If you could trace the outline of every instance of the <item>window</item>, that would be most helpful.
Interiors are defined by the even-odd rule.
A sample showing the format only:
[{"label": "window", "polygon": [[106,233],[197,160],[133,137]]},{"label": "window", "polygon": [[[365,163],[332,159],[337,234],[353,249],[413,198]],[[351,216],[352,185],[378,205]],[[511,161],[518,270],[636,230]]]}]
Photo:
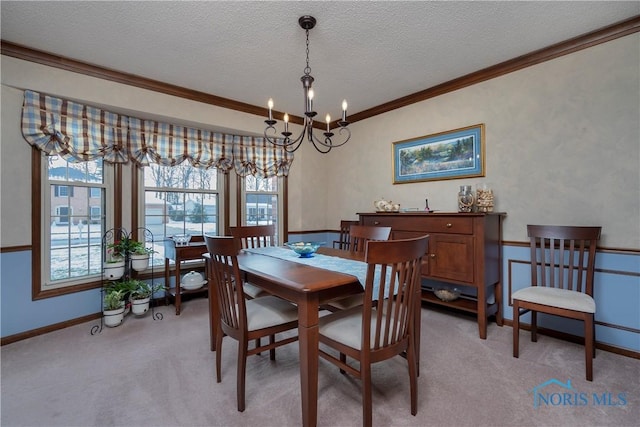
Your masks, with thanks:
[{"label": "window", "polygon": [[58,156],[41,157],[43,201],[41,207],[41,258],[42,264],[41,291],[53,290],[86,283],[99,278],[102,264],[102,236],[107,227],[107,218],[101,213],[106,212],[107,194],[107,182],[105,170],[102,160],[74,163],[69,162]]},{"label": "window", "polygon": [[179,234],[202,235],[206,234],[217,235],[221,224],[221,202],[218,186],[218,171],[214,168],[206,169],[196,168],[185,162],[176,166],[162,166],[154,163],[144,168],[144,226],[153,233],[156,253],[154,257],[154,264],[164,264],[164,251],[163,240]]},{"label": "window", "polygon": [[[101,206],[90,206],[90,223],[97,224],[99,224],[101,220],[102,215],[101,214],[102,211]],[[96,197],[92,195],[91,197]]]},{"label": "window", "polygon": [[[73,192],[74,188],[65,185],[63,186],[59,185],[55,185],[54,187],[55,197],[62,197],[60,198],[69,197],[73,197]],[[52,178],[56,178],[53,176],[49,177]]]},{"label": "window", "polygon": [[244,203],[243,222],[246,225],[261,225],[276,224],[276,243],[280,240],[278,236],[282,235],[282,230],[279,229],[280,222],[279,219],[282,215],[280,199],[282,201],[281,190],[281,178],[276,177],[262,178],[249,175],[243,178],[244,183],[243,188]]},{"label": "window", "polygon": [[55,215],[54,219],[55,225],[66,225],[69,223],[71,215],[71,208],[68,206],[56,206],[55,209]]}]

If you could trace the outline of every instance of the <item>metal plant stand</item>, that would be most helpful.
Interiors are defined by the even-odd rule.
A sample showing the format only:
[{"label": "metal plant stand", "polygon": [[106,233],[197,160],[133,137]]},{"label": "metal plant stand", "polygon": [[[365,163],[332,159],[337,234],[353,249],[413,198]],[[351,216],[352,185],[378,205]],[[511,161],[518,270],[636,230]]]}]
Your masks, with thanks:
[{"label": "metal plant stand", "polygon": [[[125,252],[124,257],[124,273],[116,278],[105,274],[107,262],[110,258],[109,250],[111,246],[117,242],[127,239],[131,240],[133,237],[133,233],[128,233],[126,229],[122,228],[112,228],[104,233],[101,243],[102,247],[101,266],[101,286],[100,311],[103,311],[104,300],[106,289],[110,284],[119,280],[128,279],[132,277],[132,269],[130,253]],[[155,243],[153,233],[147,228],[142,227],[137,229],[137,239],[147,244],[151,244],[152,249]],[[149,303],[151,315],[154,321],[163,319],[163,315],[155,310],[156,303],[153,299],[153,291]],[[154,251],[149,256],[149,260],[151,272],[151,288],[154,289],[155,276],[154,273]],[[101,333],[104,325],[104,314],[100,318],[100,323],[92,327],[90,333],[93,335]],[[125,317],[129,312],[130,306],[125,308]]]}]

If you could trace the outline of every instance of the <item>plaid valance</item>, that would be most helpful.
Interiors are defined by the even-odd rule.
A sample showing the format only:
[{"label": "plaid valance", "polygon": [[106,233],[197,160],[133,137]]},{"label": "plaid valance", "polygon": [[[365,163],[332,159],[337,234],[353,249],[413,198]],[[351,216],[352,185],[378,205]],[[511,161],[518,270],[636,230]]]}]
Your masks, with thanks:
[{"label": "plaid valance", "polygon": [[151,162],[171,166],[187,161],[194,167],[203,168],[215,167],[227,173],[233,167],[240,176],[253,175],[261,177],[287,176],[294,155],[257,137],[217,133],[212,131],[130,117],[70,101],[57,98],[31,91],[25,91],[22,115],[22,133],[27,142],[49,155],[58,155],[72,162],[88,161],[99,158],[111,163],[126,163],[130,160],[144,167]]}]

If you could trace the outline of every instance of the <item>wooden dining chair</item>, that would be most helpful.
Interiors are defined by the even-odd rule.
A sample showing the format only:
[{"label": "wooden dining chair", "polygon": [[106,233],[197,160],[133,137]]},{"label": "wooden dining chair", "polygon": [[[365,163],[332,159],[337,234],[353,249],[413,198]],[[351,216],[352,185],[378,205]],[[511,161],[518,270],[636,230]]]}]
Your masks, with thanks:
[{"label": "wooden dining chair", "polygon": [[593,381],[593,359],[595,355],[595,330],[594,317],[596,306],[593,296],[593,286],[595,266],[596,246],[601,234],[601,227],[527,225],[530,240],[531,262],[531,283],[526,287],[512,294],[513,312],[513,357],[519,357],[519,317],[527,312],[531,312],[531,342],[537,342],[537,312],[580,320],[584,321],[584,333],[586,372],[586,380]]},{"label": "wooden dining chair", "polygon": [[241,240],[243,249],[248,248],[254,248],[270,246],[276,246],[275,230],[275,226],[273,223],[268,225],[244,226],[236,226],[230,227],[230,232],[232,236]]},{"label": "wooden dining chair", "polygon": [[377,241],[388,240],[391,233],[391,227],[358,225],[351,225],[350,230],[349,249],[351,252],[364,253],[366,249],[366,245],[368,241]]},{"label": "wooden dining chair", "polygon": [[[248,226],[238,226],[230,227],[230,232],[232,236],[240,241],[242,249],[251,248],[256,248],[272,246],[276,245],[275,232],[275,226],[272,224],[268,225]],[[255,298],[268,295],[270,294],[261,288],[250,283],[244,283],[243,285],[245,293],[251,298]]]},{"label": "wooden dining chair", "polygon": [[351,225],[358,225],[360,221],[356,220],[340,220],[340,228],[339,239],[333,241],[333,247],[343,250],[347,250],[349,246],[350,230]]},{"label": "wooden dining chair", "polygon": [[[216,327],[216,381],[221,383],[221,359],[223,334],[238,340],[237,381],[237,407],[240,412],[245,410],[246,361],[248,356],[269,350],[271,360],[275,360],[275,348],[298,340],[298,336],[288,335],[276,341],[276,335],[297,328],[298,322],[297,306],[275,296],[268,296],[252,299],[247,299],[241,287],[236,285],[243,282],[238,265],[237,255],[239,250],[238,241],[232,237],[205,236],[207,249],[210,255],[210,274],[213,278],[213,291],[209,291],[210,327]],[[249,349],[249,342],[258,340],[263,337],[269,337],[269,343]]]},{"label": "wooden dining chair", "polygon": [[[367,242],[372,241],[380,241],[389,239],[391,231],[391,227],[370,226],[356,225],[350,225],[350,239],[348,248],[350,252],[360,254],[364,256],[366,250]],[[362,304],[362,295],[358,294],[329,301],[323,304],[321,308],[334,312],[347,309]]]},{"label": "wooden dining chair", "polygon": [[[421,261],[426,252],[429,236],[411,239],[369,242],[366,257],[367,271],[364,295],[364,304],[347,310],[329,314],[319,319],[319,341],[321,345],[319,356],[339,367],[341,372],[346,372],[361,380],[363,408],[363,425],[372,426],[372,398],[371,365],[404,354],[408,363],[412,415],[417,415],[417,355],[419,351],[415,347],[418,341],[412,336],[416,333],[416,322],[420,317],[416,312],[420,307]],[[377,283],[377,290],[374,295],[374,287]]]}]

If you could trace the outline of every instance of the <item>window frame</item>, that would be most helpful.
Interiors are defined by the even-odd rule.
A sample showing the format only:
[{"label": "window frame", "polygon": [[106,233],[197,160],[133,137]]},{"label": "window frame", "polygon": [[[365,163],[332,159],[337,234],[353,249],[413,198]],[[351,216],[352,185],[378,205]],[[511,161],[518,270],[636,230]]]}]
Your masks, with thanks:
[{"label": "window frame", "polygon": [[[37,147],[32,147],[31,161],[32,181],[32,210],[31,214],[32,220],[32,301],[64,295],[102,287],[101,275],[85,276],[68,280],[66,285],[46,289],[43,273],[50,264],[46,261],[49,257],[49,250],[45,233],[50,233],[50,224],[45,223],[50,216],[50,181],[45,174],[46,170],[45,156]],[[105,163],[103,168],[104,180],[106,213],[105,218],[105,229],[112,229],[114,223],[121,222],[121,214],[116,210],[115,201],[115,190],[118,186],[117,180],[122,178],[117,172],[120,165],[112,165]],[[44,209],[48,210],[49,214],[45,213]]]},{"label": "window frame", "polygon": [[[132,205],[135,209],[132,211],[133,225],[133,229],[138,230],[142,228],[148,228],[145,221],[146,215],[146,196],[147,187],[145,186],[144,167],[134,166],[132,173]],[[224,235],[228,229],[229,207],[229,174],[217,169],[217,175],[216,179],[217,183],[215,191],[208,191],[217,194],[218,212],[217,211],[218,222],[216,229],[217,235]],[[157,191],[166,191],[194,193],[203,192],[198,190],[179,188],[160,187]],[[154,241],[156,244],[163,241],[162,237],[154,235]],[[174,262],[170,260],[170,268],[173,268]],[[163,263],[166,258],[162,257]],[[161,271],[164,273],[164,266]],[[151,270],[151,265],[147,271]]]},{"label": "window frame", "polygon": [[[277,179],[278,190],[275,192],[250,192],[254,194],[277,194],[278,198],[278,215],[276,235],[277,244],[281,245],[288,240],[288,177],[283,176],[273,177]],[[246,209],[247,204],[246,199],[247,194],[246,189],[246,177],[237,175],[236,184],[236,224],[241,225],[246,225],[247,214]]]}]

